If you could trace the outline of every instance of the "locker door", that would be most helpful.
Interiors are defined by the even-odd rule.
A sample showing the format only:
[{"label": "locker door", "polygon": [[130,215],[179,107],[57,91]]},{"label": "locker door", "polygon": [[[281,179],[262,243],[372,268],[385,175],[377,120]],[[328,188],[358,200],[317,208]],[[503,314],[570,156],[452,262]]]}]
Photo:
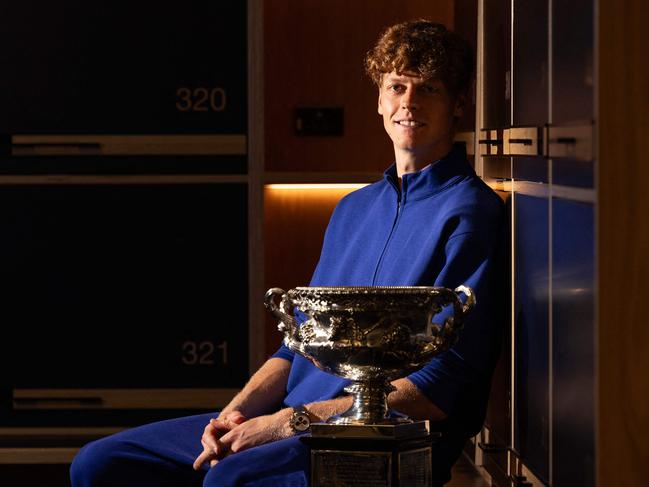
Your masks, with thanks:
[{"label": "locker door", "polygon": [[595,402],[594,383],[594,207],[592,203],[579,202],[556,198],[553,202],[552,223],[553,227],[552,250],[553,271],[552,275],[553,325],[553,487],[581,486],[585,487],[594,486],[594,406]]},{"label": "locker door", "polygon": [[[477,0],[456,0],[454,8],[455,15],[454,30],[457,33],[470,43],[473,49],[474,56],[477,56]],[[470,91],[464,116],[461,120],[457,128],[457,132],[473,132],[475,128],[476,98],[476,92],[472,89]]]},{"label": "locker door", "polygon": [[494,129],[508,126],[510,122],[511,78],[510,53],[511,31],[511,0],[495,0],[485,3],[484,16],[484,84],[483,129]]},{"label": "locker door", "polygon": [[577,122],[590,122],[593,118],[593,88],[594,84],[593,55],[594,36],[593,31],[593,14],[594,2],[590,0],[572,0],[570,1],[553,1],[552,8],[552,119],[553,124],[565,125]]},{"label": "locker door", "polygon": [[[132,390],[125,402],[163,408],[146,394],[147,389],[237,389],[247,381],[248,373],[247,184],[68,185],[5,186],[0,193],[0,227],[4,236],[0,241],[3,269],[0,279],[3,324],[2,357],[8,364],[3,382],[14,388],[17,409],[46,409],[56,401],[56,389]],[[98,410],[111,407],[99,395],[79,402]],[[53,391],[30,396],[34,389]]]},{"label": "locker door", "polygon": [[527,0],[514,2],[512,51],[513,55],[512,78],[512,103],[513,115],[512,126],[522,127],[529,126],[542,126],[548,122],[548,0]]},{"label": "locker door", "polygon": [[515,241],[514,245],[515,259],[514,317],[515,321],[515,425],[514,448],[523,462],[540,478],[547,481],[549,477],[549,359],[549,333],[548,326],[549,310],[548,295],[549,287],[548,234],[549,202],[548,196],[523,194],[518,191],[515,195]]}]

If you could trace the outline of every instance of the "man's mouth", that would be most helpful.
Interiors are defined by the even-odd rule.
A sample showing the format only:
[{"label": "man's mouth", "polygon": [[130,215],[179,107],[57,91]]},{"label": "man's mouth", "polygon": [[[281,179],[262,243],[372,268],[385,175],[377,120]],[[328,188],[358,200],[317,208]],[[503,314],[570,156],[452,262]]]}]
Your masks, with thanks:
[{"label": "man's mouth", "polygon": [[421,122],[414,120],[399,120],[395,122],[402,126],[411,128],[423,126],[424,124]]}]

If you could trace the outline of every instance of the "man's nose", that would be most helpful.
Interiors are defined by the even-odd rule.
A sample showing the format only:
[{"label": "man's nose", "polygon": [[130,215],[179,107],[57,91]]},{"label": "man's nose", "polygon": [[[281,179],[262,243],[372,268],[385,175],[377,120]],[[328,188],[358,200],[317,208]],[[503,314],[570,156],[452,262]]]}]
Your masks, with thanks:
[{"label": "man's nose", "polygon": [[411,89],[407,89],[403,94],[401,98],[401,107],[410,110],[418,108],[418,100],[415,91]]}]

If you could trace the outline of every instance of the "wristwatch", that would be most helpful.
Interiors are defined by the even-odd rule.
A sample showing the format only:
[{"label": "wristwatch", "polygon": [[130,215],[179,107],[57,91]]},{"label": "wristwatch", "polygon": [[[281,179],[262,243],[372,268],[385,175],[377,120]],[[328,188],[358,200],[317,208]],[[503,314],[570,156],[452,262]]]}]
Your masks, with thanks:
[{"label": "wristwatch", "polygon": [[293,411],[290,419],[289,424],[292,430],[297,433],[301,433],[310,430],[311,420],[308,412],[304,405],[298,405],[300,406],[293,407]]}]

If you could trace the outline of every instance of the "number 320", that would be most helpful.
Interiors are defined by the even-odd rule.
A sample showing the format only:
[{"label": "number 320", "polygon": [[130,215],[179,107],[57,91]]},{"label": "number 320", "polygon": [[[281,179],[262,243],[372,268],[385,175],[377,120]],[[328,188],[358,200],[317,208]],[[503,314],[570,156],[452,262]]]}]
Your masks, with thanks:
[{"label": "number 320", "polygon": [[226,107],[226,93],[223,88],[217,87],[210,89],[203,87],[191,89],[187,87],[182,87],[177,89],[176,96],[177,96],[176,107],[178,111],[185,112],[191,111],[198,112],[206,112],[210,111],[219,112],[224,111]]}]

